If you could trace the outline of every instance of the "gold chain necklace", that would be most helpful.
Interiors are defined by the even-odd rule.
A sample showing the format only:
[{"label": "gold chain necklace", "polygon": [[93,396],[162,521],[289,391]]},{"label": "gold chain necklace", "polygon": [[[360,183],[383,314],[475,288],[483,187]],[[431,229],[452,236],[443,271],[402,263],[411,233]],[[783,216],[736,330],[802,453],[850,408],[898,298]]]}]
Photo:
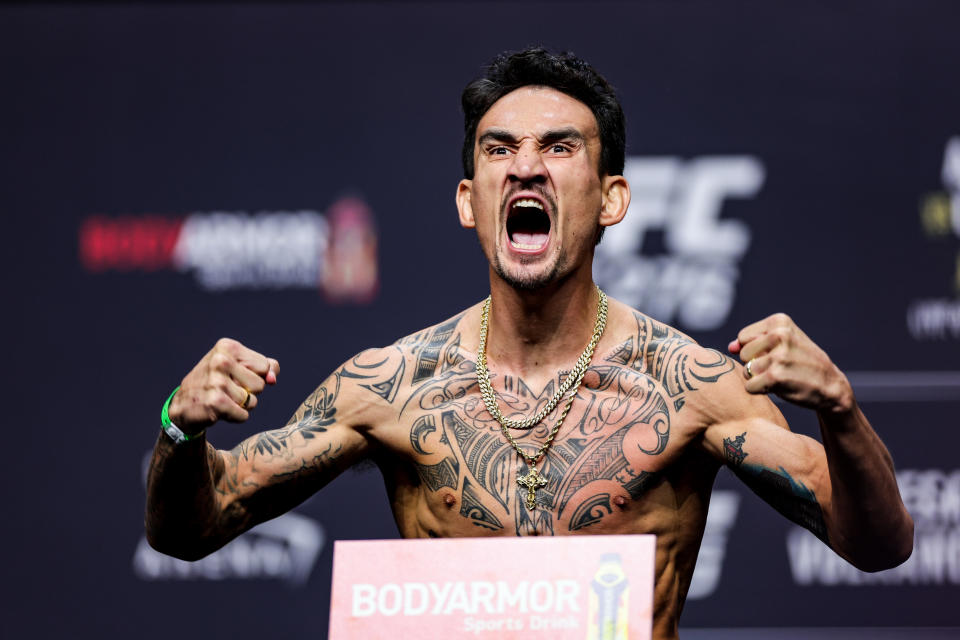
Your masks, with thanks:
[{"label": "gold chain necklace", "polygon": [[[530,511],[536,507],[536,489],[541,488],[547,484],[546,478],[540,475],[535,465],[550,447],[573,402],[591,361],[595,349],[604,331],[607,317],[608,303],[605,293],[597,287],[599,297],[597,318],[593,334],[589,343],[564,381],[544,408],[532,417],[522,420],[507,419],[501,412],[497,403],[496,394],[490,383],[490,377],[486,364],[486,347],[491,299],[488,295],[481,312],[480,340],[476,365],[476,372],[482,398],[489,413],[499,422],[501,430],[509,442],[528,466],[528,475],[516,478],[518,485],[527,489],[526,506]],[[555,409],[564,394],[568,394],[568,399],[546,440],[533,455],[525,453],[507,429],[529,430]]]}]

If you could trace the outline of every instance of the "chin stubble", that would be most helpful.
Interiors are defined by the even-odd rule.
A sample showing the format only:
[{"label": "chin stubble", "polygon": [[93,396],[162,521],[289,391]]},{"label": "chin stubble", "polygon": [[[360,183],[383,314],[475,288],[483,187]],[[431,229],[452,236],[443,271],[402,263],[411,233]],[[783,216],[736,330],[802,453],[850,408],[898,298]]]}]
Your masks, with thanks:
[{"label": "chin stubble", "polygon": [[521,276],[516,276],[508,272],[504,267],[500,259],[499,255],[494,255],[493,267],[496,274],[509,285],[514,288],[519,290],[530,291],[537,290],[555,281],[561,273],[565,263],[562,256],[557,259],[550,270],[544,273],[536,274],[525,274]]}]

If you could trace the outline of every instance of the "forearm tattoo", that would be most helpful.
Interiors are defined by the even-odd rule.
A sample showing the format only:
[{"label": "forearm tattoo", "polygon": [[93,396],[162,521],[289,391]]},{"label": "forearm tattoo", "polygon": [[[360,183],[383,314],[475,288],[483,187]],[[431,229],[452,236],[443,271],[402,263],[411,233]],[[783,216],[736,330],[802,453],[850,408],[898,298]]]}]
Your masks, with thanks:
[{"label": "forearm tattoo", "polygon": [[826,527],[821,508],[814,492],[808,488],[800,481],[795,480],[782,466],[775,470],[759,464],[753,464],[746,461],[749,455],[744,449],[747,434],[745,432],[733,438],[724,438],[723,449],[726,462],[736,475],[759,496],[787,518],[809,530],[829,545]]},{"label": "forearm tattoo", "polygon": [[[224,453],[223,473],[217,487],[221,493],[248,496],[245,504],[258,520],[273,515],[300,502],[343,470],[342,444],[335,439],[318,440],[338,421],[338,403],[344,383],[354,384],[390,403],[395,398],[404,370],[403,358],[390,357],[371,360],[364,354],[359,354],[333,374],[306,399],[283,428],[260,433],[242,442],[231,451]],[[250,470],[277,468],[270,474],[245,473],[242,482],[238,480],[241,465]]]}]

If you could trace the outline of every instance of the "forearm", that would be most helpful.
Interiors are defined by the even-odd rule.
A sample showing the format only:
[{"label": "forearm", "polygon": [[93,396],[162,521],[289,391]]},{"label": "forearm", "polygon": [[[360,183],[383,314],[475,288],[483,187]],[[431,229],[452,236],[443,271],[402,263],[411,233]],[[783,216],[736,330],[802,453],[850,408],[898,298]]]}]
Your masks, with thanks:
[{"label": "forearm", "polygon": [[223,472],[223,462],[214,448],[201,436],[188,442],[177,444],[161,432],[155,447],[147,479],[147,499],[145,521],[147,539],[153,547],[162,552],[185,560],[194,560],[209,554],[229,539],[222,530],[224,521],[217,496],[216,482]]},{"label": "forearm", "polygon": [[[792,462],[791,467],[811,465],[803,474],[815,489],[816,501],[821,505],[828,541],[838,553],[860,569],[874,571],[892,567],[905,561],[912,551],[913,523],[899,495],[893,464],[889,453],[857,405],[849,380],[823,351],[784,314],[775,314],[741,330],[728,347],[744,361],[745,390],[752,394],[774,393],[792,403],[815,410],[819,416],[825,458],[810,451],[800,461]],[[768,457],[784,459],[774,453]]]},{"label": "forearm", "polygon": [[913,522],[903,503],[898,490],[893,462],[887,449],[869,423],[850,393],[850,397],[834,409],[818,411],[824,448],[826,453],[831,484],[831,507],[826,517],[831,543],[835,550],[860,569],[874,571],[893,567],[905,561],[913,550]]}]

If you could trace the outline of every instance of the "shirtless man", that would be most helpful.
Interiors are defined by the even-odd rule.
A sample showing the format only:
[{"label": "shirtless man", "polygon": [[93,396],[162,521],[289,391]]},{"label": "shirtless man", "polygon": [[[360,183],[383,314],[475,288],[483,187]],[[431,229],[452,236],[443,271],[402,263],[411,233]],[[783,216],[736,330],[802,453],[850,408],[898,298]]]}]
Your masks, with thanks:
[{"label": "shirtless man", "polygon": [[[232,340],[222,339],[184,379],[169,403],[169,418],[188,438],[179,442],[161,431],[150,468],[146,520],[148,540],[160,551],[185,559],[201,558],[253,526],[293,508],[362,458],[373,460],[381,469],[400,534],[407,537],[603,534],[657,534],[654,637],[673,638],[695,564],[716,472],[724,464],[774,508],[808,529],[855,566],[872,572],[902,563],[912,551],[912,522],[899,496],[890,455],[858,407],[848,381],[827,355],[782,313],[743,328],[728,349],[746,366],[613,299],[605,303],[592,281],[592,257],[602,229],[620,221],[630,204],[629,186],[621,174],[624,161],[623,114],[610,86],[581,60],[534,50],[496,59],[487,76],[465,89],[464,179],[458,185],[456,200],[462,226],[475,229],[490,266],[491,305],[480,303],[447,320],[386,347],[366,350],[342,365],[309,396],[285,427],[250,437],[231,451],[218,451],[206,442],[204,430],[221,421],[246,422],[266,385],[276,383],[279,363]],[[791,432],[767,392],[816,411],[824,443]],[[533,422],[529,429],[506,428],[494,414],[499,410],[505,418]],[[482,333],[486,340],[485,360],[478,369]],[[478,383],[486,365],[491,390]],[[555,397],[572,372],[568,392]]]}]

